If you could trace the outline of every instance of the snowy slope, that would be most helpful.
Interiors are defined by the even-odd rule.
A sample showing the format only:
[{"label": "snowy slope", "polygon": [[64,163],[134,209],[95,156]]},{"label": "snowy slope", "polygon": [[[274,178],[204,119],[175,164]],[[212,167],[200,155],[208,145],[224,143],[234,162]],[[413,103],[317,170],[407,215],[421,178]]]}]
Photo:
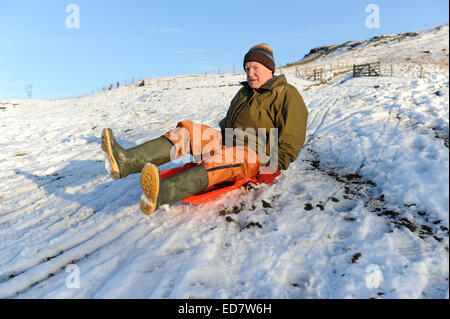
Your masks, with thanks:
[{"label": "snowy slope", "polygon": [[[449,158],[448,69],[436,69],[430,60],[426,78],[419,78],[405,71],[396,77],[352,78],[350,74],[341,74],[323,85],[295,76],[295,68],[282,69],[288,79],[302,94],[309,110],[307,141],[298,159],[279,179],[275,187],[261,186],[253,189],[236,191],[228,196],[198,207],[180,203],[161,208],[152,216],[141,214],[138,204],[141,193],[138,174],[114,181],[106,172],[100,142],[101,128],[110,127],[123,145],[129,147],[158,136],[175,126],[179,120],[188,119],[216,127],[244,78],[244,74],[206,75],[187,75],[150,81],[147,87],[122,87],[90,96],[56,101],[12,100],[0,102],[0,298],[415,298],[448,298]],[[79,274],[79,285],[74,288],[70,279]],[[442,38],[430,44],[439,48]]]},{"label": "snowy slope", "polygon": [[432,64],[448,68],[449,64],[449,26],[448,23],[440,25],[416,32],[409,32],[401,34],[382,35],[363,41],[348,41],[339,45],[327,45],[313,49],[301,60],[297,62],[300,65],[308,64],[308,66],[323,64],[335,64],[350,60],[355,64],[373,62],[379,61],[384,64],[397,63]]}]

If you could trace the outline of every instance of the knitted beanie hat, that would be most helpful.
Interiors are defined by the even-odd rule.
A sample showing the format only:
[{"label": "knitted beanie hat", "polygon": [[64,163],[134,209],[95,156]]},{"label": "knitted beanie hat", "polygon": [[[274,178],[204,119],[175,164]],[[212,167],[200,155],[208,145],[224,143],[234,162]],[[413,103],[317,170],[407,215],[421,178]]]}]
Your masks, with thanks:
[{"label": "knitted beanie hat", "polygon": [[258,62],[262,64],[272,71],[274,74],[275,70],[275,65],[272,48],[267,44],[263,43],[254,46],[248,51],[244,58],[244,59],[243,65],[245,70],[245,64],[248,62],[253,61]]}]

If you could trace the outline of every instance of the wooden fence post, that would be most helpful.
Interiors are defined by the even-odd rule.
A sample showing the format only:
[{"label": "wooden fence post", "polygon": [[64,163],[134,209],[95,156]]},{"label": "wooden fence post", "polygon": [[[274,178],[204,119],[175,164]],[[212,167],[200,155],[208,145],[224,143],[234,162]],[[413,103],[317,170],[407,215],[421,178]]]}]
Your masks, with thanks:
[{"label": "wooden fence post", "polygon": [[318,80],[318,78],[321,82],[323,78],[322,76],[323,74],[323,69],[322,68],[318,69],[314,69],[313,73],[313,77],[314,81]]}]

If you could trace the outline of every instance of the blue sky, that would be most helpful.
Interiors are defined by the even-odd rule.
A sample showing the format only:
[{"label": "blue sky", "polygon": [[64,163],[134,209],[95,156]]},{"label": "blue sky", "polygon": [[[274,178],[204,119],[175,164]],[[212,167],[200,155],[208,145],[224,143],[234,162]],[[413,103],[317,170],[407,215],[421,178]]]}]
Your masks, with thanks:
[{"label": "blue sky", "polygon": [[[300,60],[312,47],[354,40],[364,40],[375,35],[416,31],[448,22],[449,8],[447,0],[391,0],[301,1],[271,0],[186,1],[118,0],[39,0],[0,0],[0,100],[27,97],[25,88],[27,84],[33,84],[33,99],[48,99],[88,94],[112,83],[129,81],[133,79],[183,74],[201,73],[231,72],[234,66],[241,72],[243,57],[250,47],[263,41],[273,47],[277,66]],[[376,4],[380,10],[380,27],[368,29],[365,24],[368,14],[365,7],[370,4]],[[66,7],[74,3],[79,9],[79,28],[67,28],[66,21],[73,11],[66,12]]]}]

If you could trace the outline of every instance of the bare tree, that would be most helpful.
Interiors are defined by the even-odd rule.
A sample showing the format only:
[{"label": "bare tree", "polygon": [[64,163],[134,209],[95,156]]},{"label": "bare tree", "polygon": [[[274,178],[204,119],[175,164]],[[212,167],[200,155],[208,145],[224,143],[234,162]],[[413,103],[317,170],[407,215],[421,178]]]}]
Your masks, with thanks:
[{"label": "bare tree", "polygon": [[27,84],[25,90],[26,88],[26,93],[29,99],[31,99],[32,95],[32,87],[34,87],[30,84]]}]

